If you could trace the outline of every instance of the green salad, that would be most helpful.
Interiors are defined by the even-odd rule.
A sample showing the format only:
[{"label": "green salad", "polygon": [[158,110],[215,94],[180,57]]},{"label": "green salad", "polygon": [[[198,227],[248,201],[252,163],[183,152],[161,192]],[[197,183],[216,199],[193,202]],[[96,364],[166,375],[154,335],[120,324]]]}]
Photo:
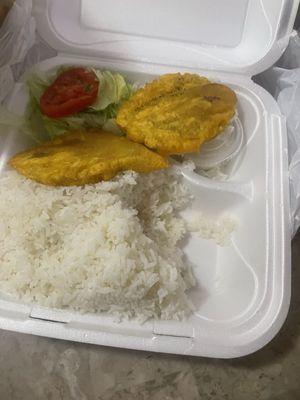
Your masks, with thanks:
[{"label": "green salad", "polygon": [[118,109],[123,102],[129,98],[133,90],[132,86],[121,74],[114,72],[92,68],[88,69],[94,72],[99,82],[98,96],[96,100],[92,105],[81,111],[69,116],[58,118],[50,118],[42,113],[40,105],[40,99],[43,94],[61,73],[71,68],[63,66],[58,68],[55,72],[35,72],[30,74],[27,79],[26,83],[29,93],[29,100],[24,117],[20,117],[6,110],[2,107],[0,111],[0,125],[5,126],[12,126],[20,128],[37,142],[48,140],[59,136],[71,130],[94,128],[102,128],[120,135],[120,131],[115,123],[115,119]]}]

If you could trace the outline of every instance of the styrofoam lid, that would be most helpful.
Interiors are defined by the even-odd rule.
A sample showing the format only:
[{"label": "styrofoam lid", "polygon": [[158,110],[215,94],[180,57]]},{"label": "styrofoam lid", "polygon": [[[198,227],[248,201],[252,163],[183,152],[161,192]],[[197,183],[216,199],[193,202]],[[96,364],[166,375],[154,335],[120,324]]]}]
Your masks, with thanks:
[{"label": "styrofoam lid", "polygon": [[297,10],[299,0],[149,0],[40,0],[35,6],[35,14],[39,33],[47,42],[59,51],[80,54],[164,64],[183,67],[218,70],[251,75],[265,70],[277,60],[287,45]]}]

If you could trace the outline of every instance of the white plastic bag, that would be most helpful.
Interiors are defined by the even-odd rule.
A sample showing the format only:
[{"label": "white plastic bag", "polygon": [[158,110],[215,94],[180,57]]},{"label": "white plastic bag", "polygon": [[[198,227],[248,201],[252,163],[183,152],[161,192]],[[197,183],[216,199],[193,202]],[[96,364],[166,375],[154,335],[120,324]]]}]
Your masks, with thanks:
[{"label": "white plastic bag", "polygon": [[0,104],[12,89],[15,81],[29,68],[35,64],[45,59],[56,56],[56,52],[40,39],[36,34],[36,25],[35,20],[32,16],[33,0],[15,0],[13,5],[0,28]]},{"label": "white plastic bag", "polygon": [[291,209],[292,232],[294,236],[300,226],[300,36],[296,31],[291,38],[289,45],[284,54],[276,65],[256,78],[256,81],[263,86],[274,96],[278,103],[282,113],[286,117],[288,134],[289,161],[290,183]]},{"label": "white plastic bag", "polygon": [[15,0],[15,1],[10,11],[6,17],[0,29],[0,98],[0,102],[3,101],[12,88],[14,83],[11,67],[12,66],[23,61],[28,51],[33,45],[35,41],[35,21],[31,14],[32,8],[32,0]]},{"label": "white plastic bag", "polygon": [[0,66],[7,65],[13,65],[23,60],[29,49],[34,44],[35,36],[35,27],[36,29],[35,21],[31,14],[32,10],[32,0],[15,0],[15,1],[3,24],[0,29],[0,51],[1,57],[0,62]]}]

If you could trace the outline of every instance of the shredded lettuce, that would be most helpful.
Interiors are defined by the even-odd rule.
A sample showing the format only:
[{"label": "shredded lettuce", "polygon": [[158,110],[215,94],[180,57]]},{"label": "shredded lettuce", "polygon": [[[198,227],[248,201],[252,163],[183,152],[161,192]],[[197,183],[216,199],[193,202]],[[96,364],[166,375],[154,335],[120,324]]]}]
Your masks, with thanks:
[{"label": "shredded lettuce", "polygon": [[124,77],[118,73],[93,69],[99,80],[99,92],[97,101],[85,110],[68,117],[54,119],[43,115],[41,111],[39,101],[41,96],[45,90],[53,81],[59,73],[66,69],[66,67],[61,67],[53,74],[32,73],[28,78],[27,83],[29,91],[29,101],[26,112],[25,119],[25,132],[30,134],[35,141],[40,142],[48,139],[52,139],[65,133],[70,130],[86,128],[100,128],[104,126],[111,127],[114,132],[120,133],[117,128],[114,122],[118,109],[123,102],[129,98],[132,92],[132,85],[125,81]]}]

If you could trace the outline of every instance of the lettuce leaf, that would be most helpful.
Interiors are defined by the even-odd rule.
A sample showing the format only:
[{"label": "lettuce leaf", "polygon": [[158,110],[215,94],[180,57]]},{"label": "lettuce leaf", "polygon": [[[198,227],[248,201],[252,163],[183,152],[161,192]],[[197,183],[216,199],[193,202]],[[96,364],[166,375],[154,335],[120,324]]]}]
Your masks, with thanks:
[{"label": "lettuce leaf", "polygon": [[128,99],[132,92],[132,85],[126,82],[123,76],[115,72],[105,71],[94,69],[93,70],[99,80],[99,88],[98,99],[94,104],[83,111],[67,117],[54,119],[55,118],[49,118],[41,113],[39,102],[41,96],[48,86],[52,83],[55,78],[62,70],[66,70],[66,67],[62,67],[53,74],[34,73],[28,77],[27,84],[29,91],[29,101],[26,112],[25,119],[25,132],[30,134],[36,142],[40,142],[48,139],[52,139],[65,133],[70,130],[92,128],[101,128],[108,121],[107,128],[112,127],[112,130],[117,131],[116,126],[113,121],[122,102]]}]

